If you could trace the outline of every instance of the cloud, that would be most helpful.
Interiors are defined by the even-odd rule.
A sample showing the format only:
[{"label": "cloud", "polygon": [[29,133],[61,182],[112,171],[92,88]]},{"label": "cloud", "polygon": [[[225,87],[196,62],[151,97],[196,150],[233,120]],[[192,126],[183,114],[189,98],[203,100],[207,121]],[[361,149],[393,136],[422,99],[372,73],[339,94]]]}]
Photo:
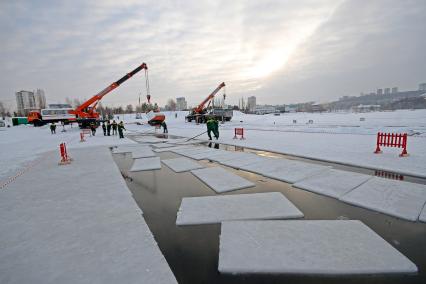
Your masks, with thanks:
[{"label": "cloud", "polygon": [[[402,48],[411,53],[408,57],[420,56],[419,50],[411,46],[423,41],[419,33],[425,28],[416,26],[420,14],[424,12],[425,5],[419,1],[395,2],[389,5],[389,1],[367,3],[355,1],[187,1],[80,1],[21,1],[0,3],[1,36],[8,39],[0,47],[3,58],[0,68],[0,100],[12,97],[16,90],[44,88],[49,101],[64,101],[65,97],[76,98],[88,98],[143,62],[148,62],[153,100],[163,105],[169,98],[184,96],[194,106],[216,87],[221,81],[226,81],[229,103],[236,103],[240,97],[256,94],[260,102],[276,103],[312,99],[313,85],[318,88],[321,98],[327,98],[363,88],[363,71],[387,61],[392,55],[382,51],[390,43],[393,49]],[[144,91],[144,74],[139,74],[104,98],[104,104],[123,105],[136,102],[138,94]],[[420,67],[409,73],[416,78],[410,81],[403,75],[400,80],[406,85],[419,78]],[[403,56],[395,56],[395,66],[406,66]],[[342,87],[341,76],[358,76]],[[415,42],[404,46],[398,42],[402,40]],[[386,82],[384,74],[377,83]],[[366,82],[364,88],[370,88],[372,82]]]}]

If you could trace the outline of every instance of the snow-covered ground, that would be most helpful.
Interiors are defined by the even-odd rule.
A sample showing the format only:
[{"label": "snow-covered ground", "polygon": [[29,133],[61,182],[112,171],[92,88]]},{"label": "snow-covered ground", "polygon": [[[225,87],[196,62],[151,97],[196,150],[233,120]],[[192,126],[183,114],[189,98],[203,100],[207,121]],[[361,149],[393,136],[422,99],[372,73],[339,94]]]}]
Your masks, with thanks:
[{"label": "snow-covered ground", "polygon": [[[381,170],[391,171],[414,176],[426,177],[426,110],[401,110],[392,112],[346,113],[288,113],[278,116],[272,115],[247,115],[236,111],[231,122],[220,125],[220,135],[219,142],[234,145],[241,146],[310,158]],[[205,125],[185,122],[186,112],[165,112],[169,133],[181,136],[192,137],[206,130]],[[383,132],[404,133],[409,133],[407,150],[410,156],[402,158],[398,156],[402,149],[396,148],[383,148],[383,154],[378,155],[373,154],[376,144],[376,135],[379,131]],[[153,132],[150,126],[132,124],[137,121],[134,115],[125,115],[124,118],[130,131]],[[233,139],[235,127],[244,127],[246,140]],[[208,140],[207,134],[203,134],[196,139]],[[310,119],[314,123],[309,123]]]},{"label": "snow-covered ground", "polygon": [[106,145],[113,145],[129,143],[134,142],[126,138],[121,140],[116,136],[104,137],[101,129],[98,129],[96,136],[86,136],[86,142],[80,142],[80,129],[76,126],[65,126],[66,132],[62,132],[62,126],[58,126],[56,130],[56,134],[51,135],[49,126],[35,127],[28,125],[21,125],[8,128],[0,128],[0,181],[3,181],[14,174],[21,169],[27,166],[38,157],[42,158],[42,154],[48,151],[58,149],[58,162],[59,160],[59,144],[65,142],[68,148],[78,148],[91,146]]}]

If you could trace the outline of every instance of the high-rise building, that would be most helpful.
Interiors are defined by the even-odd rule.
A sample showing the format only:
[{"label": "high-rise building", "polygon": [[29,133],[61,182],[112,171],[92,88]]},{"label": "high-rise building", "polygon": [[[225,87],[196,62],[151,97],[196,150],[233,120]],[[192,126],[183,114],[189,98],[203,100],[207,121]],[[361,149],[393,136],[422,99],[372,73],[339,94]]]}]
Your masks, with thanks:
[{"label": "high-rise building", "polygon": [[422,91],[426,91],[426,83],[423,83],[419,84],[419,90]]},{"label": "high-rise building", "polygon": [[394,94],[398,93],[398,87],[393,87],[391,91],[392,94]]},{"label": "high-rise building", "polygon": [[44,90],[40,89],[37,89],[34,96],[35,96],[35,102],[36,108],[41,109],[46,108],[46,100]]},{"label": "high-rise building", "polygon": [[383,89],[379,88],[381,89],[377,89],[377,95],[382,95],[383,93]]},{"label": "high-rise building", "polygon": [[185,97],[178,97],[180,98],[176,98],[176,109],[180,111],[188,109],[187,108],[187,103],[185,99]]},{"label": "high-rise building", "polygon": [[22,115],[27,115],[29,111],[36,109],[36,104],[34,94],[34,92],[21,90],[21,91],[15,93],[16,97],[17,105],[17,111]]},{"label": "high-rise building", "polygon": [[255,112],[256,110],[256,97],[254,96],[250,96],[252,97],[248,97],[247,102],[247,108],[249,112]]},{"label": "high-rise building", "polygon": [[387,95],[391,94],[390,93],[390,88],[385,88],[384,90],[384,94]]}]

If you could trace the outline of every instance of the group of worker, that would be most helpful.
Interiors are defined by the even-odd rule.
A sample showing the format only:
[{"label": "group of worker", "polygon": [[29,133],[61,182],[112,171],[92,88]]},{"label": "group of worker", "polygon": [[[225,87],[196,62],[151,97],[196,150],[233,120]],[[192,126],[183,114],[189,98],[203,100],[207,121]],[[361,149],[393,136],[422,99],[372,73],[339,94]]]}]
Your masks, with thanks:
[{"label": "group of worker", "polygon": [[210,141],[211,140],[212,140],[211,132],[213,132],[213,134],[216,139],[216,141],[219,137],[219,123],[217,119],[215,118],[209,118],[207,121],[206,126],[207,124],[207,133]]},{"label": "group of worker", "polygon": [[108,120],[107,121],[106,125],[105,122],[102,122],[102,127],[104,136],[111,136],[111,128],[112,130],[112,135],[117,135],[117,131],[118,132],[119,138],[124,138],[123,131],[124,130],[126,130],[124,126],[124,124],[122,120],[120,123],[117,123],[114,119],[112,123]]}]

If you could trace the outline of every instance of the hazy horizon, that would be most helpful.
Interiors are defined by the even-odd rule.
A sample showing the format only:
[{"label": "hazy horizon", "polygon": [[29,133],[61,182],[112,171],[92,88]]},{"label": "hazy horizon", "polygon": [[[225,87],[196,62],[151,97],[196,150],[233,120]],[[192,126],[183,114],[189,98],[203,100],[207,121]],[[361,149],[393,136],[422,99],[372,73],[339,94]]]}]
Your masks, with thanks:
[{"label": "hazy horizon", "polygon": [[[426,23],[426,0],[328,1],[275,1],[126,1],[120,3],[112,1],[16,1],[0,3],[2,46],[1,44],[2,62],[0,66],[0,101],[12,108],[16,108],[15,91],[44,89],[48,103],[64,102],[66,97],[82,99],[89,98],[142,63],[148,63],[152,101],[164,106],[168,99],[184,96],[190,105],[196,105],[222,81],[226,83],[227,103],[236,105],[241,97],[256,96],[258,104],[284,104],[309,101],[321,102],[332,101],[342,96],[373,92],[378,88],[397,87],[401,90],[416,90],[419,83],[426,82]],[[139,93],[145,94],[145,77],[140,72],[102,100],[104,105],[116,106],[137,103]]]}]

